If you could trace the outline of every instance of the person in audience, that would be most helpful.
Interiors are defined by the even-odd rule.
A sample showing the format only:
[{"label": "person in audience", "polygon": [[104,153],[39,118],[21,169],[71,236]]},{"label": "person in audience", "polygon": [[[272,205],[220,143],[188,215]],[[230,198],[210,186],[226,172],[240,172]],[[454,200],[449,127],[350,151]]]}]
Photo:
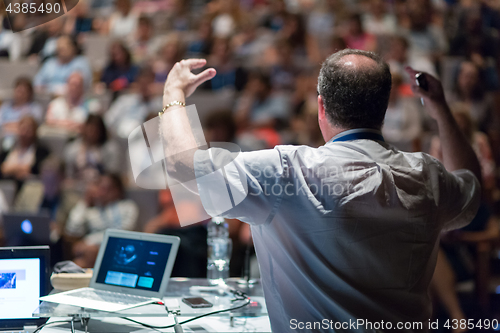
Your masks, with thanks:
[{"label": "person in audience", "polygon": [[18,136],[15,144],[10,150],[0,153],[0,179],[13,179],[17,181],[18,187],[21,187],[23,181],[34,175],[38,175],[40,171],[40,164],[49,154],[49,150],[38,144],[36,134],[38,125],[35,119],[31,115],[26,115],[19,120],[18,129]]},{"label": "person in audience", "polygon": [[198,27],[196,32],[196,36],[192,42],[188,42],[187,49],[187,54],[191,56],[207,56],[210,52],[212,40],[212,28],[210,19],[208,17],[204,17],[198,21]]},{"label": "person in audience", "polygon": [[104,83],[107,89],[111,90],[115,94],[128,88],[130,84],[136,80],[139,71],[139,67],[133,64],[131,53],[123,42],[119,41],[112,42],[110,49],[110,60],[108,64],[104,69],[101,75],[100,81]]},{"label": "person in audience", "polygon": [[273,92],[269,75],[263,72],[255,72],[250,75],[249,80],[236,107],[236,119],[237,123],[240,128],[257,127],[266,127],[273,128],[281,122],[285,122],[289,118],[290,100],[288,95],[283,93]]},{"label": "person in audience", "polygon": [[214,37],[219,38],[228,38],[238,29],[238,25],[243,21],[243,14],[238,1],[232,0],[217,0],[213,2],[211,7],[214,13],[214,17],[212,21],[212,26]]},{"label": "person in audience", "polygon": [[146,223],[144,228],[144,232],[177,236],[181,238],[181,244],[178,251],[177,258],[172,271],[172,276],[193,277],[203,278],[206,277],[207,255],[207,249],[206,242],[207,232],[205,227],[199,224],[187,227],[181,227],[176,210],[180,210],[189,211],[198,207],[189,202],[178,202],[174,203],[171,193],[169,189],[160,191],[158,196],[160,208],[159,214]]},{"label": "person in audience", "polygon": [[382,0],[371,0],[368,7],[368,12],[362,16],[362,21],[363,29],[375,35],[392,35],[396,33],[397,29],[397,22],[395,16],[392,14],[387,12],[387,3]]},{"label": "person in audience", "polygon": [[49,94],[60,95],[64,93],[66,89],[66,84],[70,75],[75,72],[80,72],[84,80],[85,87],[89,87],[92,76],[92,72],[89,64],[86,58],[80,55],[80,50],[75,39],[69,36],[61,36],[57,41],[57,56],[49,59],[44,63],[39,71],[34,78],[34,85],[37,92]]},{"label": "person in audience", "polygon": [[276,49],[278,58],[276,63],[271,67],[270,75],[273,89],[279,91],[283,91],[292,92],[295,87],[295,79],[298,75],[300,71],[296,65],[292,56],[292,48],[290,44],[285,40],[281,40],[276,43]]},{"label": "person in audience", "polygon": [[162,37],[155,37],[153,34],[153,24],[150,18],[145,16],[141,16],[138,21],[137,27],[132,39],[129,44],[129,47],[131,51],[134,62],[138,63],[142,63],[147,60],[154,56],[160,47],[162,42]]},{"label": "person in audience", "polygon": [[412,152],[416,150],[415,140],[421,137],[422,133],[422,119],[418,103],[421,102],[412,97],[406,97],[402,96],[400,91],[403,81],[402,77],[397,74],[392,74],[392,85],[391,92],[382,130],[383,135],[386,141],[402,151]]},{"label": "person in audience", "polygon": [[66,167],[66,175],[69,180],[88,182],[97,179],[99,175],[105,172],[118,173],[121,169],[122,160],[119,146],[115,141],[108,139],[106,127],[102,119],[99,115],[89,115],[82,128],[80,136],[74,141],[68,144],[64,150],[64,159]]},{"label": "person in audience", "polygon": [[15,80],[14,87],[13,96],[12,100],[2,103],[0,110],[0,124],[3,136],[14,135],[17,133],[19,120],[26,115],[32,116],[37,122],[41,122],[43,118],[43,110],[41,105],[34,100],[34,94],[31,80],[25,77],[20,77]]},{"label": "person in audience", "polygon": [[94,16],[90,14],[88,6],[87,1],[78,1],[74,7],[67,13],[64,28],[64,33],[74,37],[79,41],[82,41],[85,37],[85,35],[91,33],[94,29]]},{"label": "person in audience", "polygon": [[348,48],[354,49],[358,49],[368,51],[374,51],[376,48],[376,39],[374,35],[370,32],[365,31],[362,24],[362,20],[360,14],[352,14],[346,22],[346,32],[343,37],[346,42]]},{"label": "person in audience", "polygon": [[392,73],[396,73],[404,79],[407,84],[411,84],[410,79],[405,73],[405,68],[409,66],[431,74],[437,77],[436,69],[433,63],[426,57],[420,56],[416,57],[408,52],[409,44],[407,38],[402,35],[395,35],[390,38],[389,46],[390,46],[385,58],[390,67]]},{"label": "person in audience", "polygon": [[27,57],[34,57],[39,59],[42,63],[46,60],[56,55],[57,47],[57,39],[61,36],[63,32],[63,28],[65,24],[66,16],[62,16],[44,24],[40,26],[40,28],[35,30],[31,44],[27,53]]},{"label": "person in audience", "polygon": [[173,35],[162,45],[157,54],[156,58],[152,60],[152,68],[155,74],[155,81],[161,83],[161,93],[163,90],[163,85],[166,79],[168,74],[177,61],[183,60],[182,59],[184,52],[183,46],[180,39],[180,36],[176,35]]},{"label": "person in audience", "polygon": [[110,130],[118,136],[122,138],[127,138],[131,132],[145,120],[148,114],[153,113],[158,113],[162,108],[162,100],[160,96],[155,95],[154,73],[150,66],[146,66],[141,69],[136,81],[134,88],[130,93],[123,95],[116,99],[104,116],[105,123]]},{"label": "person in audience", "polygon": [[470,111],[471,117],[478,126],[480,130],[487,132],[493,116],[494,104],[494,99],[492,94],[487,92],[484,85],[485,83],[480,68],[474,63],[470,61],[464,61],[459,66],[453,90],[449,95],[450,102],[452,103],[461,102],[467,105]]},{"label": "person in audience", "polygon": [[100,112],[101,110],[99,102],[95,99],[85,97],[85,85],[83,75],[79,72],[74,72],[68,77],[67,84],[67,88],[65,94],[52,100],[48,106],[47,113],[45,119],[45,124],[49,127],[60,129],[69,135],[73,135],[79,132],[82,125],[88,117],[89,114],[95,114]]},{"label": "person in audience", "polygon": [[447,51],[448,45],[442,28],[432,23],[432,6],[430,6],[430,0],[424,0],[421,2],[408,2],[409,28],[405,33],[406,37],[409,42],[409,46],[410,58],[424,57],[428,59],[433,63],[435,62]]},{"label": "person in audience", "polygon": [[213,41],[211,53],[207,60],[209,66],[216,68],[218,75],[211,82],[207,82],[200,88],[215,91],[225,88],[240,91],[244,88],[247,78],[246,70],[236,64],[232,56],[232,51],[230,41],[228,38],[218,38]]},{"label": "person in audience", "polygon": [[130,38],[131,34],[135,32],[138,22],[138,15],[132,11],[132,5],[131,0],[116,0],[115,5],[116,10],[111,16],[107,24],[103,26],[104,31],[109,33],[110,36],[114,38],[119,38],[123,39]]},{"label": "person in audience", "polygon": [[125,198],[125,190],[120,177],[115,174],[104,174],[97,180],[89,183],[85,192],[84,198],[80,200],[70,212],[64,231],[67,238],[76,240],[72,248],[74,257],[73,261],[80,266],[85,268],[89,268],[93,267],[99,247],[103,239],[105,230],[109,228],[127,230],[135,230],[138,213],[138,206],[132,201]]}]

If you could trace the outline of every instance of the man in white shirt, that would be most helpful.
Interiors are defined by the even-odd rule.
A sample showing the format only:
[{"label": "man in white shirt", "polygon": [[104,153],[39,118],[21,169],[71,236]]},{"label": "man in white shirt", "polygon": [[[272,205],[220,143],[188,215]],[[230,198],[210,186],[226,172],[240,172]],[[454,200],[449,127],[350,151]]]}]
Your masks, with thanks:
[{"label": "man in white shirt", "polygon": [[[439,234],[444,229],[458,228],[470,222],[478,209],[480,192],[480,167],[474,152],[458,128],[445,101],[440,81],[426,74],[429,87],[427,92],[414,85],[413,89],[417,97],[422,97],[430,115],[437,121],[440,137],[444,145],[444,165],[427,154],[401,152],[385,143],[380,133],[391,89],[391,78],[388,66],[375,54],[357,50],[344,50],[330,56],[323,64],[318,81],[318,120],[326,144],[318,148],[303,146],[277,146],[273,149],[240,153],[232,162],[229,151],[218,148],[195,151],[201,140],[192,129],[185,108],[176,105],[168,108],[161,118],[160,128],[167,143],[165,147],[168,175],[186,183],[190,172],[197,182],[190,189],[198,192],[207,213],[241,220],[250,224],[261,272],[267,307],[273,332],[329,332],[333,331],[370,332],[390,330],[412,332],[427,331],[431,310],[428,288],[435,265]],[[169,106],[174,101],[182,102],[203,82],[215,76],[215,69],[208,69],[195,76],[190,70],[204,66],[206,61],[193,59],[177,63],[166,80],[163,104]],[[220,194],[214,189],[222,165],[229,165],[223,173],[234,202],[248,189],[246,198],[229,210],[220,209]],[[410,75],[415,77],[416,71],[408,69]]]},{"label": "man in white shirt", "polygon": [[85,194],[85,198],[79,201],[70,212],[65,228],[65,235],[71,238],[81,240],[73,245],[73,249],[74,261],[82,267],[93,267],[94,262],[105,232],[109,228],[127,230],[134,230],[138,215],[138,207],[134,202],[124,197],[125,194],[123,185],[119,177],[114,174],[106,174],[101,176],[98,182],[89,184]]}]

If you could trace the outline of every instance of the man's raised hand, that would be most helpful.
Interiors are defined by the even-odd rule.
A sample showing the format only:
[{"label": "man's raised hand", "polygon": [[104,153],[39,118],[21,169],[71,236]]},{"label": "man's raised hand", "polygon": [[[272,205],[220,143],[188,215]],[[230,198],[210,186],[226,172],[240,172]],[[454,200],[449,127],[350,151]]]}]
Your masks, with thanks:
[{"label": "man's raised hand", "polygon": [[213,78],[216,74],[215,69],[211,68],[207,69],[200,73],[195,75],[191,71],[195,69],[201,68],[206,65],[206,59],[187,59],[176,63],[168,75],[164,88],[164,102],[168,103],[174,100],[184,99],[185,97],[189,97],[196,89],[200,85],[204,82]]}]

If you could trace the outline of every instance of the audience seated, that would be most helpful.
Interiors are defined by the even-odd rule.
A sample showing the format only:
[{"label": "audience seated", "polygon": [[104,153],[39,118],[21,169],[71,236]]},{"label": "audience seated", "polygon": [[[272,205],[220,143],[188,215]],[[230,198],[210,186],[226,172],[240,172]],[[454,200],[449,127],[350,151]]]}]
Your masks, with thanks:
[{"label": "audience seated", "polygon": [[131,51],[134,62],[138,63],[142,63],[152,57],[153,57],[160,47],[162,42],[162,38],[160,37],[158,38],[153,35],[153,27],[152,22],[149,18],[145,16],[141,16],[138,20],[137,27],[132,39],[129,42],[129,47]]},{"label": "audience seated", "polygon": [[116,0],[115,5],[116,10],[110,17],[108,22],[103,28],[105,32],[109,33],[110,36],[116,38],[121,38],[125,39],[131,36],[131,34],[135,32],[137,26],[138,20],[138,15],[132,11],[132,4],[130,0]]},{"label": "audience seated", "polygon": [[100,80],[102,82],[106,85],[106,88],[110,90],[115,94],[128,88],[131,83],[135,82],[139,69],[132,61],[132,58],[130,52],[123,42],[119,41],[112,42],[110,49],[110,58],[109,62],[102,72]]},{"label": "audience seated", "polygon": [[86,97],[84,78],[80,72],[74,72],[69,76],[66,84],[67,88],[63,96],[58,97],[51,101],[48,107],[45,122],[46,126],[62,132],[70,136],[74,135],[80,131],[82,125],[90,114],[96,114],[100,112],[101,108],[99,102],[95,99]]},{"label": "audience seated", "polygon": [[476,64],[470,61],[464,61],[459,65],[453,90],[449,94],[448,98],[451,103],[460,102],[466,104],[470,111],[470,115],[475,123],[477,124],[480,130],[484,131],[488,130],[492,120],[494,107],[494,100],[493,95],[486,90],[485,85],[485,81],[481,71]]},{"label": "audience seated", "polygon": [[0,108],[0,124],[3,136],[16,135],[18,131],[18,124],[20,119],[25,116],[28,115],[32,116],[37,122],[41,122],[43,118],[43,110],[41,105],[34,100],[34,94],[31,80],[25,77],[20,77],[15,80],[14,87],[13,96],[12,100],[4,102]]},{"label": "audience seated", "polygon": [[287,95],[277,92],[273,93],[269,75],[263,72],[252,73],[236,107],[236,119],[242,128],[253,127],[274,127],[281,121],[287,121],[290,114],[290,100]]},{"label": "audience seated", "polygon": [[19,120],[18,129],[18,133],[15,145],[9,150],[0,153],[0,179],[12,179],[17,181],[19,187],[23,181],[34,175],[38,175],[40,171],[40,163],[49,155],[49,151],[45,147],[38,145],[36,132],[38,125],[35,119],[30,115],[26,115]]},{"label": "audience seated", "polygon": [[105,172],[118,173],[121,169],[121,165],[122,161],[119,146],[116,142],[108,138],[107,130],[102,118],[97,115],[89,115],[82,129],[80,136],[75,140],[67,145],[64,151],[64,158],[66,169],[66,175],[69,181],[83,182],[83,183],[95,180],[101,173]]},{"label": "audience seated", "polygon": [[156,94],[154,80],[155,76],[153,71],[149,66],[145,66],[140,70],[134,87],[129,93],[122,95],[116,99],[104,116],[105,123],[110,130],[119,137],[123,138],[127,138],[133,129],[141,125],[149,113],[158,113],[162,108],[162,97]]},{"label": "audience seated", "polygon": [[246,72],[243,68],[236,63],[232,56],[230,40],[226,38],[218,38],[213,41],[211,52],[207,59],[207,65],[216,69],[217,73],[216,77],[202,85],[202,89],[205,89],[215,91],[222,89],[231,89],[241,91],[245,86],[247,77]]},{"label": "audience seated", "polygon": [[80,72],[84,79],[85,86],[88,87],[90,85],[92,74],[89,63],[84,56],[79,55],[80,51],[75,39],[68,36],[61,36],[57,41],[57,55],[49,59],[44,63],[39,71],[34,78],[34,85],[38,93],[60,95],[64,93],[66,89],[66,84],[70,75],[75,72]]},{"label": "audience seated", "polygon": [[40,29],[34,31],[32,42],[27,54],[28,56],[37,57],[43,62],[48,59],[56,55],[57,49],[57,41],[62,34],[65,21],[65,16],[61,16],[42,25],[41,24]]},{"label": "audience seated", "polygon": [[136,227],[136,222],[138,215],[138,208],[136,204],[130,200],[124,198],[125,192],[121,179],[117,174],[104,174],[96,180],[88,183],[85,193],[84,198],[80,200],[70,212],[69,217],[64,230],[65,235],[76,240],[73,247],[74,262],[82,267],[89,268],[93,267],[98,250],[106,229],[111,228],[115,229],[132,230]]},{"label": "audience seated", "polygon": [[392,87],[389,102],[384,121],[384,126],[382,132],[386,141],[401,150],[410,152],[414,151],[414,141],[422,136],[422,119],[419,107],[419,101],[412,97],[405,97],[401,95],[401,87],[403,80],[399,75],[395,74],[392,77]]},{"label": "audience seated", "polygon": [[[64,234],[65,251],[56,246],[57,258],[75,259],[80,265],[92,267],[101,233],[107,227],[134,229],[137,210],[130,201],[123,200],[123,190],[114,177],[101,174],[116,173],[125,180],[130,169],[124,166],[127,136],[145,121],[156,116],[163,106],[161,96],[165,79],[175,62],[183,58],[204,57],[218,74],[203,86],[203,90],[192,97],[203,122],[207,141],[235,142],[244,150],[272,148],[277,144],[303,144],[317,147],[325,143],[317,123],[317,68],[329,54],[348,47],[375,50],[386,58],[394,75],[392,94],[383,129],[386,141],[403,150],[430,150],[440,159],[439,142],[435,137],[435,124],[427,118],[421,119],[422,104],[412,96],[409,86],[414,81],[403,71],[406,66],[441,76],[446,84],[446,96],[454,108],[465,109],[456,114],[456,120],[473,143],[482,164],[484,203],[470,228],[479,230],[498,213],[500,149],[499,56],[500,7],[493,1],[455,1],[425,0],[411,1],[283,0],[261,1],[218,0],[206,1],[163,0],[83,0],[67,14],[18,34],[9,28],[12,22],[17,29],[32,23],[25,14],[4,13],[0,44],[5,83],[15,81],[12,97],[9,84],[3,85],[0,118],[2,143],[0,177],[15,179],[21,187],[11,209],[37,211],[48,208],[53,218],[53,240]],[[161,212],[146,226],[146,231],[179,235],[182,239],[180,256],[185,258],[175,264],[174,275],[205,276],[206,236],[204,227],[179,228],[176,212],[189,213],[189,206],[174,207],[167,190],[160,193]],[[456,282],[470,277],[473,272],[464,268],[456,252],[464,252],[459,243],[447,242],[449,234],[441,245],[432,290],[452,319],[470,317],[466,308],[461,309],[455,290]],[[243,258],[252,239],[248,226],[231,220],[231,234],[234,244],[231,275],[240,275]],[[41,64],[38,73],[13,73],[7,65],[13,59]],[[67,144],[63,149],[55,149],[47,160],[48,151],[37,144],[35,121],[44,122],[38,133],[47,144]],[[63,131],[64,137],[44,136],[46,128]],[[89,63],[80,53],[79,45],[85,46],[84,54],[100,54]],[[34,94],[27,79],[17,77],[34,74]],[[85,184],[87,189],[84,199],[80,197]],[[99,40],[95,46],[88,41]],[[454,70],[454,62],[461,64]]]}]

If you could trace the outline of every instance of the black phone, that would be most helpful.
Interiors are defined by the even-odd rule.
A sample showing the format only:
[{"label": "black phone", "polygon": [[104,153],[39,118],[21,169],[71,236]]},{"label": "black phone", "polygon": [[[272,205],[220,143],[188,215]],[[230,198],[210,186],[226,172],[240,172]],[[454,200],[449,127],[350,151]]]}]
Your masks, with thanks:
[{"label": "black phone", "polygon": [[188,305],[192,308],[208,308],[213,306],[213,304],[209,302],[205,299],[201,297],[189,297],[181,299],[183,302]]},{"label": "black phone", "polygon": [[424,73],[420,72],[415,75],[415,80],[417,85],[421,88],[426,91],[428,91],[428,83]]}]

